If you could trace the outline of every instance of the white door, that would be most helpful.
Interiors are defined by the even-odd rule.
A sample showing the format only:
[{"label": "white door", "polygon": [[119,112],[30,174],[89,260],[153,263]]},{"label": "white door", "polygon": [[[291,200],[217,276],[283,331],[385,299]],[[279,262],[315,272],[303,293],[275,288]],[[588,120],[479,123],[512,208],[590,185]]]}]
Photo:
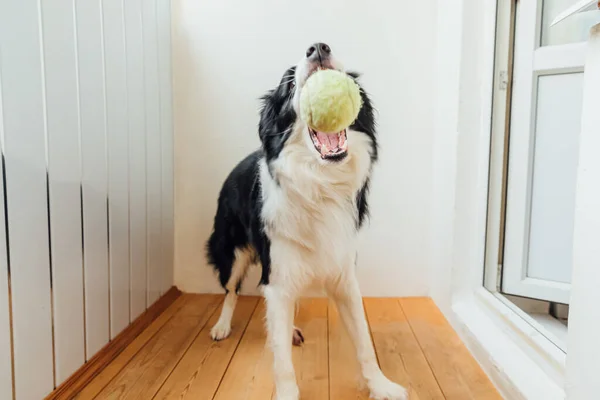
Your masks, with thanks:
[{"label": "white door", "polygon": [[575,15],[554,26],[549,27],[554,18],[578,0],[529,0],[517,2],[509,151],[502,289],[505,293],[568,304],[570,295],[573,229],[578,151],[586,42],[590,27],[600,21],[599,13],[592,12]]}]

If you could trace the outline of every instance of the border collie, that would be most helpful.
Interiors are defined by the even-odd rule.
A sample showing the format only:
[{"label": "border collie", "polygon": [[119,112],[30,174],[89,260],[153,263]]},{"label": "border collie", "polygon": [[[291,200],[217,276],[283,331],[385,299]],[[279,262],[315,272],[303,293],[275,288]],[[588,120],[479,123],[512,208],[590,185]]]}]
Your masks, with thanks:
[{"label": "border collie", "polygon": [[[336,305],[355,346],[363,375],[374,399],[403,400],[408,397],[404,388],[388,380],[379,368],[366,321],[355,270],[357,233],[367,217],[367,198],[371,171],[378,154],[373,107],[367,93],[361,88],[363,105],[356,120],[351,126],[335,135],[328,135],[312,130],[299,117],[299,102],[300,92],[308,77],[318,69],[344,69],[333,56],[330,47],[323,43],[316,43],[308,48],[302,60],[284,73],[278,86],[264,95],[259,125],[261,149],[251,154],[237,165],[226,179],[220,193],[213,231],[207,243],[207,256],[217,273],[226,295],[220,318],[211,331],[213,340],[222,340],[231,333],[231,321],[240,287],[250,265],[260,264],[262,271],[260,285],[266,304],[266,325],[269,343],[274,356],[274,376],[277,400],[299,399],[299,393],[292,361],[292,344],[303,342],[303,336],[293,323],[296,302],[303,292],[316,288],[324,289]],[[359,79],[357,74],[347,72],[355,80]]]}]

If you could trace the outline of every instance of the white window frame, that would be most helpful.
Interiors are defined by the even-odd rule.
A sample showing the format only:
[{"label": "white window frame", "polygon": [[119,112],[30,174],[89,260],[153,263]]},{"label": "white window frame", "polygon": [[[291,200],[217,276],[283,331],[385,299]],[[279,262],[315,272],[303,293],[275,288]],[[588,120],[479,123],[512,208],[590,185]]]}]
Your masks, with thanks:
[{"label": "white window frame", "polygon": [[[487,220],[484,269],[484,287],[515,314],[536,330],[533,334],[539,333],[544,337],[539,340],[537,351],[548,347],[545,339],[549,340],[559,351],[554,358],[560,358],[564,364],[564,356],[559,353],[566,353],[567,348],[565,341],[554,334],[505,297],[501,288],[502,280],[501,275],[507,272],[502,268],[505,260],[501,250],[506,245],[503,235],[505,227],[507,193],[509,189],[507,178],[509,172],[507,164],[508,136],[511,125],[511,116],[510,109],[513,95],[512,86],[512,78],[513,60],[515,48],[514,41],[514,30],[516,6],[515,2],[502,0],[498,4],[496,25],[494,78],[495,82],[492,92],[492,113],[491,118],[489,163]],[[586,43],[579,43],[570,49],[584,47]],[[524,279],[521,284],[525,285],[533,279]],[[577,62],[582,65],[580,50]],[[512,276],[512,282],[517,282],[519,277]],[[528,15],[524,17],[535,18],[535,15]],[[559,369],[563,375],[564,366]],[[570,284],[565,286],[570,290]],[[524,219],[523,215],[518,217]]]},{"label": "white window frame", "polygon": [[[534,157],[536,137],[536,120],[538,97],[538,79],[545,76],[557,77],[563,74],[582,73],[586,55],[587,43],[583,42],[555,45],[541,46],[543,0],[532,0],[525,2],[519,2],[515,24],[516,34],[513,47],[515,70],[513,76],[514,86],[511,94],[512,110],[510,117],[510,153],[505,158],[509,158],[508,171],[509,178],[506,188],[506,222],[503,228],[506,234],[503,244],[502,292],[544,300],[569,304],[571,282],[561,282],[529,276],[531,230],[534,223],[532,219],[533,208]],[[505,58],[509,48],[496,52],[500,57]],[[492,147],[492,158],[504,149]],[[508,34],[499,30],[499,39]],[[503,114],[497,113],[498,117],[504,121]],[[494,130],[494,135],[506,131]],[[578,137],[579,132],[575,132],[574,137]],[[496,186],[499,182],[490,182]],[[490,212],[496,211],[491,207]]]}]

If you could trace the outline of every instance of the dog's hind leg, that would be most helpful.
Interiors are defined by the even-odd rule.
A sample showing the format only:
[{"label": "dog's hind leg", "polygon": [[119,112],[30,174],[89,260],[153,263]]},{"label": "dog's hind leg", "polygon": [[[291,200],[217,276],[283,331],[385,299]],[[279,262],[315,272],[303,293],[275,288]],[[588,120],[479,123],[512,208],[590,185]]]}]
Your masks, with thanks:
[{"label": "dog's hind leg", "polygon": [[[295,346],[300,346],[304,343],[305,339],[301,329],[294,325],[293,329],[292,340],[292,344]],[[299,314],[298,313],[299,306],[299,302],[297,301],[295,305],[295,315]]]},{"label": "dog's hind leg", "polygon": [[211,330],[211,336],[213,340],[222,340],[228,337],[231,332],[231,323],[234,311],[237,303],[238,291],[245,276],[248,268],[252,263],[254,259],[252,250],[247,249],[235,249],[235,259],[232,268],[231,274],[225,288],[227,292],[225,298],[219,319],[215,325]]},{"label": "dog's hind leg", "polygon": [[305,340],[302,331],[298,327],[294,326],[292,338],[292,342],[294,346],[301,346],[304,342]]}]

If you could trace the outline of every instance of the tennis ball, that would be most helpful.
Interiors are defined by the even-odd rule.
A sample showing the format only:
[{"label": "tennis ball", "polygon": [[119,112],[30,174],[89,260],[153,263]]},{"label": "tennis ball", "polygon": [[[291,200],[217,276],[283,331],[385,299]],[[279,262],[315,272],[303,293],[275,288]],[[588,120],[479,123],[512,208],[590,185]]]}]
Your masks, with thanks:
[{"label": "tennis ball", "polygon": [[331,134],[338,133],[352,124],[356,119],[362,106],[362,100],[359,87],[351,77],[340,71],[329,69],[314,72],[307,80],[300,94],[300,110],[301,118],[307,123],[309,127],[316,131]]}]

